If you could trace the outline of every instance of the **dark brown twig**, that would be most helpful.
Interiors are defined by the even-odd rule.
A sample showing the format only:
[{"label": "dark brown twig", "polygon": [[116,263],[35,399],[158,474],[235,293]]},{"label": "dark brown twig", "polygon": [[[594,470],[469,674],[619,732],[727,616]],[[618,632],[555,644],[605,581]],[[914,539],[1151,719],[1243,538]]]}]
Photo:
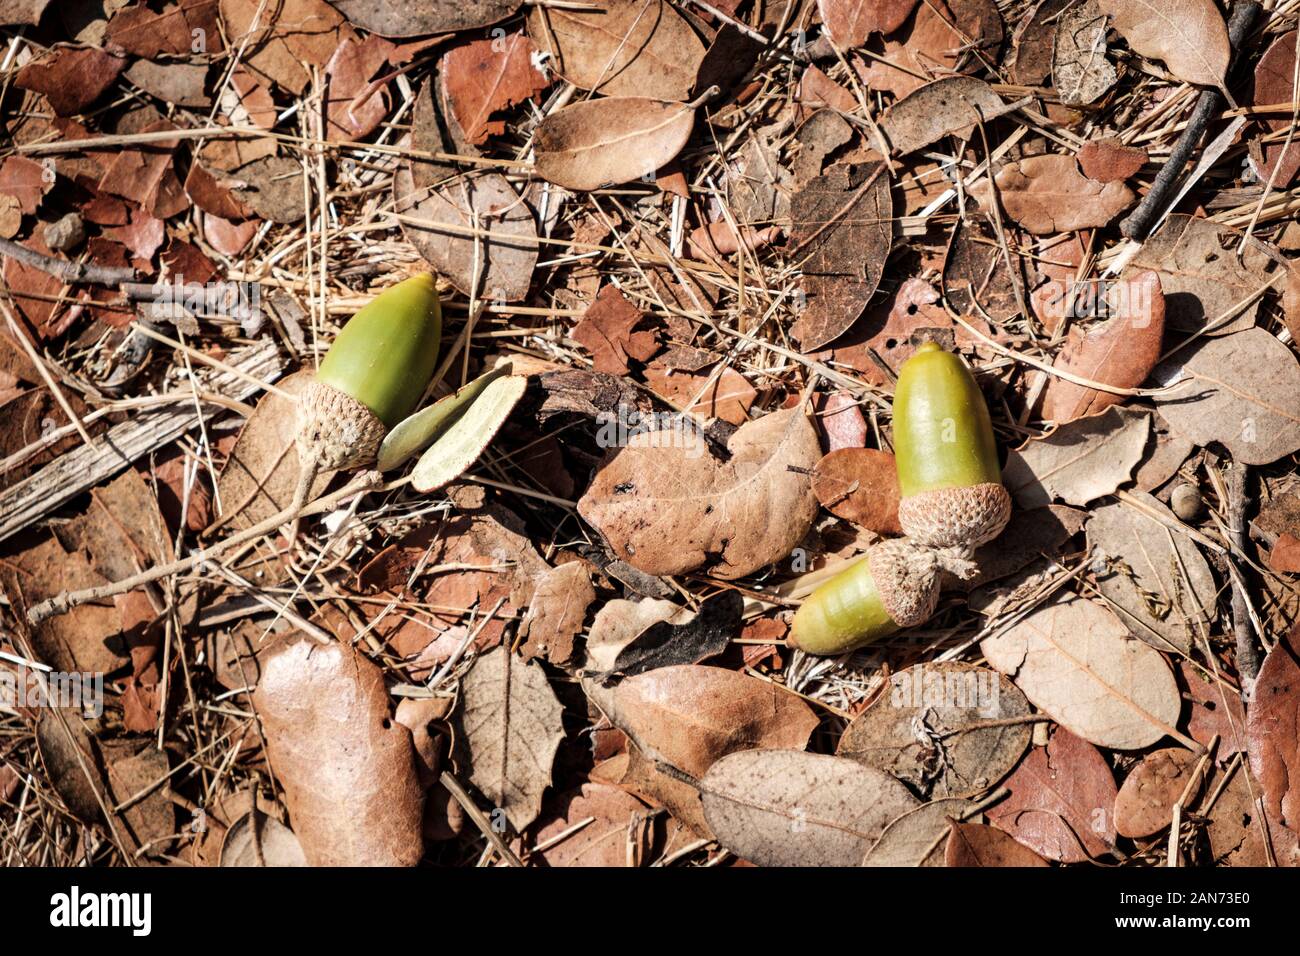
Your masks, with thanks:
[{"label": "dark brown twig", "polygon": [[136,274],[134,269],[123,267],[108,267],[90,263],[71,262],[40,253],[7,239],[0,239],[0,253],[31,267],[50,274],[69,284],[95,284],[114,286],[135,280]]},{"label": "dark brown twig", "polygon": [[[1162,213],[1184,170],[1187,163],[1209,124],[1224,104],[1223,93],[1216,89],[1207,89],[1201,93],[1187,125],[1146,195],[1136,209],[1120,223],[1121,234],[1130,239],[1140,240],[1145,238],[1153,223]],[[1234,6],[1228,26],[1231,48],[1236,54],[1263,7],[1252,0],[1240,0]]]},{"label": "dark brown twig", "polygon": [[1236,646],[1236,664],[1243,697],[1248,704],[1260,666],[1259,648],[1254,639],[1245,584],[1241,570],[1245,563],[1246,529],[1245,511],[1247,500],[1246,490],[1248,467],[1241,462],[1234,462],[1229,471],[1227,487],[1228,494],[1227,511],[1228,532],[1233,553],[1227,558],[1237,565],[1229,570],[1232,589],[1232,615]]}]

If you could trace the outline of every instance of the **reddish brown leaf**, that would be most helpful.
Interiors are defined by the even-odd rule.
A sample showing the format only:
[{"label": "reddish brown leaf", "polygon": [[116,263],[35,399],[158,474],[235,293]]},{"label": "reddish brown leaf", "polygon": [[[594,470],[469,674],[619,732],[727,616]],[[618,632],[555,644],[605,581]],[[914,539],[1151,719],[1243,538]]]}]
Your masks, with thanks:
[{"label": "reddish brown leaf", "polygon": [[1133,176],[1144,166],[1148,159],[1147,151],[1143,148],[1126,146],[1116,137],[1107,137],[1086,142],[1075,155],[1085,176],[1092,180],[1104,183],[1124,180]]},{"label": "reddish brown leaf", "polygon": [[815,400],[817,422],[821,430],[827,452],[843,449],[864,447],[867,439],[867,424],[859,402],[849,392],[837,390],[827,395],[819,394]]},{"label": "reddish brown leaf", "polygon": [[82,112],[115,82],[127,64],[127,59],[96,48],[57,47],[49,56],[29,63],[19,71],[14,81],[17,87],[44,94],[58,116],[68,116]]},{"label": "reddish brown leaf", "polygon": [[0,167],[0,193],[16,198],[23,213],[35,214],[43,196],[51,189],[55,181],[54,167],[20,156],[9,156]]},{"label": "reddish brown leaf", "polygon": [[917,5],[918,0],[817,0],[823,24],[833,44],[843,51],[862,46],[873,31],[888,35],[903,24]]},{"label": "reddish brown leaf", "polygon": [[628,359],[642,362],[648,360],[658,348],[656,332],[650,330],[632,331],[646,316],[630,302],[614,284],[606,284],[571,333],[571,337],[592,354],[594,370],[624,376],[629,372]]},{"label": "reddish brown leaf", "polygon": [[239,39],[245,50],[243,61],[254,74],[278,85],[291,94],[301,94],[311,80],[310,66],[323,68],[342,40],[357,37],[351,27],[335,9],[323,0],[279,0],[274,16],[268,16],[262,0],[220,0],[221,12],[228,36]]},{"label": "reddish brown leaf", "polygon": [[1179,665],[1179,672],[1187,689],[1191,704],[1187,727],[1189,735],[1198,742],[1207,746],[1216,734],[1220,741],[1215,756],[1222,765],[1238,752],[1246,753],[1246,715],[1237,688],[1206,679],[1197,668],[1185,660]]},{"label": "reddish brown leaf", "polygon": [[[165,7],[158,14],[142,3],[119,10],[109,22],[106,33],[108,45],[137,56],[153,59],[160,55],[187,56],[196,52],[215,54],[223,50],[221,34],[217,21],[218,0],[181,0]],[[195,44],[201,42],[203,47],[196,51]]]},{"label": "reddish brown leaf", "polygon": [[500,37],[469,42],[447,52],[440,63],[439,74],[451,111],[468,142],[478,145],[490,136],[505,132],[505,122],[493,118],[493,114],[530,99],[550,85],[532,61],[537,48],[529,38],[520,32]]},{"label": "reddish brown leaf", "polygon": [[1004,831],[996,827],[974,823],[955,823],[951,824],[945,851],[945,867],[1045,867],[1049,865],[1047,861]]},{"label": "reddish brown leaf", "polygon": [[[997,195],[1008,216],[1035,236],[1105,226],[1135,201],[1135,194],[1120,181],[1101,183],[1090,180],[1081,174],[1075,158],[1057,153],[1030,157],[1003,167],[996,175]],[[986,190],[980,200],[987,205],[991,201]]]},{"label": "reddish brown leaf", "polygon": [[[1172,807],[1182,796],[1200,759],[1193,751],[1175,747],[1158,750],[1147,755],[1130,771],[1118,793],[1115,806],[1115,825],[1118,835],[1137,839],[1150,836],[1169,827],[1172,821]],[[1192,806],[1199,792],[1197,787],[1188,796],[1186,806]]]},{"label": "reddish brown leaf", "polygon": [[[1252,102],[1257,106],[1291,103],[1295,98],[1294,88],[1297,33],[1293,30],[1275,38],[1256,66]],[[1276,189],[1286,189],[1300,170],[1300,141],[1294,141],[1287,149],[1285,142],[1261,143],[1262,136],[1257,136],[1252,144],[1252,158],[1258,158],[1257,162],[1259,178],[1266,182],[1271,181]],[[1286,129],[1291,123],[1290,117],[1283,113],[1260,118],[1266,129],[1275,132]]]},{"label": "reddish brown leaf", "polygon": [[899,492],[896,463],[893,454],[879,450],[860,448],[845,448],[828,454],[818,462],[813,474],[813,490],[821,504],[834,514],[869,530],[882,534],[901,534],[897,513]]},{"label": "reddish brown leaf", "polygon": [[1295,784],[1300,778],[1300,666],[1291,647],[1280,641],[1268,654],[1256,680],[1254,700],[1248,712],[1247,733],[1251,769],[1263,791],[1263,806],[1269,818],[1293,831],[1300,831],[1300,789]]},{"label": "reddish brown leaf", "polygon": [[742,374],[729,366],[716,373],[712,369],[693,372],[664,369],[655,364],[645,369],[646,382],[656,393],[681,410],[706,418],[718,418],[739,426],[749,420],[749,410],[759,394]]}]

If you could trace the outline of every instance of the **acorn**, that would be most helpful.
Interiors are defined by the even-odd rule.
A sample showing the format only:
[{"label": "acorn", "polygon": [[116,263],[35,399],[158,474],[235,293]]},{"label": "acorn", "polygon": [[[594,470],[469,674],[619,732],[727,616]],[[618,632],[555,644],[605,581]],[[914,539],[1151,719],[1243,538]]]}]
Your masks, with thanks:
[{"label": "acorn", "polygon": [[300,478],[297,501],[301,506],[318,472],[359,467],[375,461],[382,440],[391,428],[415,411],[436,369],[441,335],[440,301],[432,273],[422,273],[390,287],[352,316],[335,339],[313,377],[299,396],[300,425],[296,440],[300,464]]},{"label": "acorn", "polygon": [[904,539],[890,539],[874,545],[862,559],[815,590],[795,613],[787,640],[788,645],[812,654],[831,655],[842,653],[886,637],[906,627],[918,626],[933,615],[939,598],[941,572],[945,564],[943,556],[933,550],[919,547]]},{"label": "acorn", "polygon": [[963,359],[928,341],[900,368],[893,406],[893,434],[900,495],[898,518],[904,534],[918,544],[968,555],[978,546],[999,536],[1011,515],[1011,498],[1001,483],[1001,472],[988,409],[978,386]]}]

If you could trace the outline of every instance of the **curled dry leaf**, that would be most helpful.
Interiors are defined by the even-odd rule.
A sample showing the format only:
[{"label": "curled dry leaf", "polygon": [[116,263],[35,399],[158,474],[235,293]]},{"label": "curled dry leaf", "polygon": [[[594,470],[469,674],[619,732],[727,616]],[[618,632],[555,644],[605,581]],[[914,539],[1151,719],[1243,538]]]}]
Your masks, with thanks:
[{"label": "curled dry leaf", "polygon": [[800,288],[807,301],[790,331],[804,353],[819,349],[845,332],[863,312],[878,287],[892,244],[892,204],[888,176],[883,164],[836,164],[800,189],[790,200],[794,223],[792,255],[802,270]]},{"label": "curled dry leaf", "polygon": [[1239,258],[1236,251],[1243,237],[1236,229],[1196,217],[1177,214],[1170,216],[1157,233],[1146,240],[1131,260],[1125,271],[1153,270],[1159,274],[1162,288],[1167,300],[1167,322],[1174,329],[1211,335],[1226,335],[1254,326],[1259,307],[1257,295],[1274,280],[1274,261],[1267,247],[1259,240],[1250,240]]},{"label": "curled dry leaf", "polygon": [[1096,747],[1063,729],[1055,730],[1046,748],[1033,748],[1005,785],[1011,791],[1007,799],[986,811],[991,822],[1043,857],[1065,863],[1077,863],[1108,853],[1116,841],[1113,813],[1117,790],[1109,765]]},{"label": "curled dry leaf", "polygon": [[953,822],[966,818],[973,810],[976,804],[962,798],[946,798],[933,800],[905,812],[892,821],[885,829],[878,840],[866,853],[860,865],[868,867],[935,867],[944,865],[944,838]]},{"label": "curled dry leaf", "polygon": [[676,609],[671,617],[653,623],[620,647],[608,673],[590,675],[603,680],[614,674],[631,676],[667,666],[697,663],[722,652],[741,631],[744,602],[738,591],[728,590],[706,599],[697,612]]},{"label": "curled dry leaf", "polygon": [[1291,350],[1262,328],[1252,328],[1224,337],[1201,339],[1155,370],[1155,378],[1176,385],[1153,396],[1158,411],[1177,432],[1203,447],[1216,440],[1228,448],[1235,461],[1251,465],[1267,465],[1300,449],[1300,364]]},{"label": "curled dry leaf", "polygon": [[846,448],[830,452],[818,462],[814,470],[812,488],[820,503],[834,514],[869,530],[882,534],[902,534],[897,515],[899,490],[895,457],[888,452],[862,448]]},{"label": "curled dry leaf", "polygon": [[1098,10],[1112,18],[1112,24],[1134,51],[1142,55],[1162,60],[1171,73],[1185,82],[1222,88],[1231,53],[1227,28],[1214,0],[1097,0]]},{"label": "curled dry leaf", "polygon": [[934,81],[910,93],[890,107],[879,121],[895,155],[906,155],[929,145],[950,134],[963,138],[970,137],[978,121],[986,122],[1007,112],[1007,106],[988,84],[972,77],[954,76]]},{"label": "curled dry leaf", "polygon": [[839,742],[837,754],[887,772],[932,797],[964,796],[987,790],[1016,766],[1030,741],[1031,723],[1013,723],[1031,712],[1027,700],[1007,678],[988,668],[953,661],[917,665],[892,675],[886,692],[849,724]]},{"label": "curled dry leaf", "polygon": [[461,683],[461,705],[455,716],[459,745],[463,747],[471,782],[504,813],[518,831],[529,825],[540,812],[543,792],[551,781],[552,763],[564,734],[561,718],[562,708],[539,665],[527,665],[503,646],[479,658]]},{"label": "curled dry leaf", "polygon": [[689,139],[694,125],[694,107],[638,96],[619,96],[580,101],[548,115],[535,130],[535,165],[538,175],[561,187],[585,191],[650,176],[678,155]]},{"label": "curled dry leaf", "polygon": [[[1135,194],[1121,182],[1098,183],[1083,176],[1074,157],[1060,154],[1049,154],[1029,157],[1003,167],[996,175],[997,195],[1009,217],[1034,235],[1045,235],[1104,226],[1135,201]],[[992,200],[986,183],[979,196],[986,207]]]},{"label": "curled dry leaf", "polygon": [[[1157,273],[1147,271],[1129,274],[1109,290],[1109,320],[1086,333],[1072,325],[1065,345],[1058,354],[1054,368],[1088,380],[1126,389],[1139,387],[1155,366],[1160,356],[1164,330],[1165,300]],[[1042,393],[1042,418],[1062,423],[1099,413],[1109,406],[1122,403],[1124,396],[1083,386],[1053,375]]]},{"label": "curled dry leaf", "polygon": [[[1136,839],[1151,836],[1171,826],[1172,807],[1182,796],[1201,758],[1191,751],[1178,747],[1161,749],[1148,754],[1130,771],[1117,795],[1114,816],[1116,830],[1119,835]],[[1192,806],[1200,790],[1193,790],[1188,797],[1188,806]]]},{"label": "curled dry leaf", "polygon": [[270,656],[252,698],[278,781],[284,789],[291,822],[308,863],[314,866],[414,866],[422,856],[421,822],[424,801],[416,771],[415,755],[409,730],[392,720],[382,670],[349,647],[336,643],[324,646],[303,639]]},{"label": "curled dry leaf", "polygon": [[953,822],[944,848],[943,865],[950,867],[1047,867],[1048,862],[1003,830],[989,825],[974,823],[965,824]]},{"label": "curled dry leaf", "polygon": [[[442,187],[426,190],[416,188],[409,163],[404,165],[393,175],[394,208],[403,215],[402,229],[420,254],[466,296],[476,294],[505,301],[517,301],[527,296],[538,255],[536,225],[532,211],[501,174],[466,175]],[[478,229],[487,235],[475,234]]]},{"label": "curled dry leaf", "polygon": [[1254,700],[1248,712],[1247,734],[1251,771],[1262,787],[1264,811],[1272,821],[1300,833],[1300,790],[1295,783],[1300,777],[1300,666],[1287,642],[1280,640],[1268,654],[1256,680]]},{"label": "curled dry leaf", "polygon": [[1053,81],[1063,104],[1077,106],[1093,103],[1114,86],[1118,77],[1115,67],[1107,58],[1106,18],[1099,8],[1097,0],[1083,0],[1085,2],[1072,4],[1060,14],[1055,31],[1052,67]]},{"label": "curled dry leaf", "polygon": [[751,750],[731,754],[716,761],[699,782],[706,820],[722,845],[744,859],[762,866],[859,866],[867,850],[879,839],[889,823],[919,803],[902,783],[885,773],[842,758],[791,750]]},{"label": "curled dry leaf", "polygon": [[832,43],[840,50],[849,50],[864,45],[871,33],[888,34],[901,27],[918,3],[918,0],[818,0],[818,8],[823,23]]},{"label": "curled dry leaf", "polygon": [[550,53],[557,73],[580,89],[596,91],[608,96],[635,96],[670,101],[684,101],[689,97],[706,48],[685,18],[665,0],[604,0],[598,9],[588,9],[533,6],[528,14],[529,33],[542,51]]},{"label": "curled dry leaf", "polygon": [[1173,649],[1189,654],[1199,635],[1206,634],[1214,618],[1218,589],[1208,564],[1192,539],[1177,531],[1179,521],[1159,500],[1143,492],[1133,492],[1129,501],[1116,501],[1094,510],[1087,524],[1087,538],[1095,559],[1107,561],[1107,571],[1096,575],[1098,587],[1132,634],[1164,652]]},{"label": "curled dry leaf", "polygon": [[599,372],[617,375],[627,375],[629,371],[628,359],[645,363],[658,349],[658,337],[652,329],[633,330],[647,319],[646,314],[630,302],[616,285],[610,283],[603,286],[596,298],[569,335],[592,355],[594,369]]},{"label": "curled dry leaf", "polygon": [[280,821],[257,810],[252,810],[234,822],[225,833],[220,849],[219,865],[223,867],[302,867],[307,865],[306,856],[295,834]]},{"label": "curled dry leaf", "polygon": [[1151,745],[1173,730],[1181,709],[1181,699],[1167,662],[1153,647],[1135,639],[1110,611],[1083,598],[1069,597],[1049,602],[1002,631],[983,640],[980,646],[991,666],[1009,676],[1028,699],[1074,733],[1099,746],[1120,750],[1135,750]]},{"label": "curled dry leaf", "polygon": [[723,463],[712,457],[703,439],[684,430],[639,433],[605,463],[578,504],[579,514],[603,534],[615,555],[640,570],[656,575],[681,574],[707,565],[715,576],[730,579],[744,576],[787,555],[809,529],[818,508],[807,473],[821,457],[816,431],[800,407],[774,412],[741,426],[727,443],[731,458]]},{"label": "curled dry leaf", "polygon": [[723,755],[760,748],[804,748],[818,723],[817,715],[798,696],[773,683],[726,669],[697,665],[673,665],[630,677],[608,688],[585,679],[583,690],[617,728],[625,732],[645,758],[663,762],[698,778]]},{"label": "curled dry leaf", "polygon": [[1151,415],[1144,410],[1125,409],[1113,406],[1101,414],[1062,425],[1042,438],[1032,439],[1009,453],[1003,472],[1003,482],[1021,507],[1034,508],[1059,500],[1080,507],[1099,497],[1112,493],[1129,480],[1134,467],[1143,456],[1151,426]]},{"label": "curled dry leaf", "polygon": [[586,645],[584,672],[598,674],[612,672],[620,653],[640,635],[656,624],[690,616],[688,610],[668,600],[652,598],[638,601],[615,599],[605,602],[598,611],[589,630]]}]

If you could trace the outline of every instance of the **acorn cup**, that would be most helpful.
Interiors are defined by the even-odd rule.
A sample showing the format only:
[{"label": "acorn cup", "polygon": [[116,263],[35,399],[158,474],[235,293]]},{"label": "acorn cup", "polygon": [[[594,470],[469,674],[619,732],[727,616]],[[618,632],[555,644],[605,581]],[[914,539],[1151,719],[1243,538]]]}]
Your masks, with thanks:
[{"label": "acorn cup", "polygon": [[[297,511],[301,509],[319,472],[366,466],[374,461],[387,432],[416,409],[436,369],[441,335],[440,301],[432,273],[422,273],[390,287],[352,316],[337,337],[299,398],[300,425],[296,440],[301,472],[293,503]],[[297,518],[290,538],[296,537]]]},{"label": "acorn cup", "polygon": [[900,492],[898,520],[905,535],[919,545],[952,550],[967,557],[979,546],[999,536],[1011,515],[1011,499],[1003,485],[989,413],[981,391],[961,358],[928,341],[900,368],[893,406],[893,433]]}]

